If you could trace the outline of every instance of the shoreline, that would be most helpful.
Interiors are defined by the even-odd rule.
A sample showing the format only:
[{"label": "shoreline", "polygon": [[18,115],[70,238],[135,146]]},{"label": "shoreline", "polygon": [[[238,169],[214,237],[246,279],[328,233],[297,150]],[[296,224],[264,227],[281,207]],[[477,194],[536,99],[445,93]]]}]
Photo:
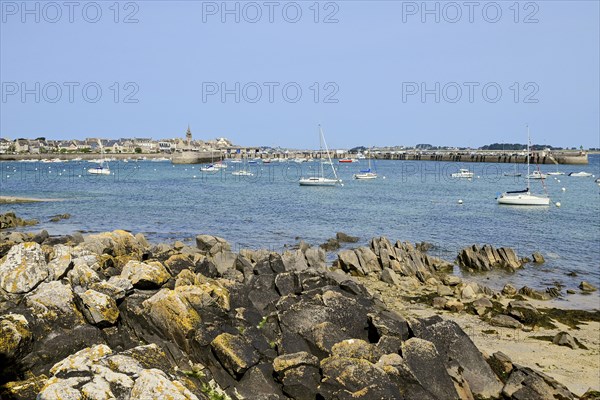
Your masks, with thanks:
[{"label": "shoreline", "polygon": [[[4,236],[0,252],[2,257],[16,245],[21,252],[32,251],[47,252],[52,260],[51,282],[40,275],[40,282],[18,290],[6,285],[6,265],[13,259],[5,257],[0,265],[0,281],[4,280],[0,295],[0,309],[10,313],[14,309],[7,300],[22,295],[39,297],[46,287],[67,285],[77,300],[72,307],[57,306],[62,312],[73,313],[80,309],[89,323],[100,319],[98,327],[112,333],[105,338],[110,346],[112,337],[120,337],[130,324],[155,323],[161,333],[150,341],[178,352],[187,360],[190,336],[178,331],[193,323],[194,319],[188,320],[187,301],[172,303],[173,297],[164,297],[166,292],[178,296],[177,288],[210,287],[211,301],[205,304],[217,305],[239,324],[245,308],[230,308],[230,304],[258,307],[259,316],[252,316],[254,327],[237,328],[240,335],[260,335],[261,329],[283,329],[269,323],[270,313],[276,312],[281,321],[287,321],[286,312],[301,313],[288,321],[303,330],[303,307],[295,308],[293,303],[303,296],[321,296],[328,307],[343,307],[334,314],[350,312],[352,307],[336,303],[340,292],[348,291],[363,301],[371,302],[384,312],[394,312],[407,321],[408,333],[422,340],[418,329],[429,326],[440,315],[444,321],[452,321],[460,331],[459,337],[469,338],[491,367],[499,351],[510,357],[511,369],[532,368],[555,379],[556,383],[546,383],[554,390],[560,390],[560,384],[578,396],[589,390],[600,390],[596,374],[600,369],[600,310],[589,311],[553,309],[559,305],[557,300],[540,301],[518,293],[498,292],[454,274],[449,262],[427,255],[427,247],[398,242],[393,245],[384,237],[373,238],[366,247],[354,242],[359,239],[338,233],[337,240],[356,247],[336,249],[337,259],[333,264],[326,261],[326,252],[319,247],[301,243],[284,251],[240,249],[235,253],[227,241],[216,236],[198,235],[193,246],[182,242],[150,244],[143,235],[119,230],[86,235],[79,233],[58,237],[9,231]],[[115,315],[90,314],[81,302],[92,301],[90,297],[80,297],[90,291],[118,295],[122,302]],[[281,353],[280,346],[289,346],[282,336],[267,334],[271,349],[259,347],[267,359]],[[570,334],[579,348],[570,348],[553,344],[551,339],[561,331]],[[509,314],[516,327],[499,327],[490,322],[495,316]],[[164,300],[166,308],[147,308],[148,315],[132,313],[142,299],[145,307]],[[355,326],[350,314],[341,318],[342,330],[366,333]],[[391,326],[384,323],[378,336],[387,350],[393,342],[388,343]],[[535,312],[535,320],[511,311],[517,304]],[[346,333],[332,333],[326,328],[327,335],[320,339],[337,343]],[[217,383],[231,389],[237,384],[216,373]],[[34,329],[31,334],[43,336],[32,352],[43,351],[45,336]],[[22,286],[44,267],[40,264],[37,271],[15,281]],[[256,291],[248,303],[237,297],[247,290]],[[164,311],[175,305],[182,308],[173,314]],[[260,286],[269,279],[273,280],[274,288]],[[46,371],[45,367],[35,365],[36,374]],[[121,286],[128,280],[135,282],[127,289]],[[119,309],[126,323],[118,322]],[[322,318],[324,311],[316,311],[315,317]],[[16,235],[21,235],[21,244],[14,242]],[[218,360],[228,369],[229,361]],[[314,307],[313,299],[304,305]],[[130,311],[127,299],[134,302]],[[177,342],[167,345],[173,336]],[[65,294],[56,301],[70,297]],[[133,274],[133,267],[141,269]],[[178,356],[173,354],[175,365]]]}]

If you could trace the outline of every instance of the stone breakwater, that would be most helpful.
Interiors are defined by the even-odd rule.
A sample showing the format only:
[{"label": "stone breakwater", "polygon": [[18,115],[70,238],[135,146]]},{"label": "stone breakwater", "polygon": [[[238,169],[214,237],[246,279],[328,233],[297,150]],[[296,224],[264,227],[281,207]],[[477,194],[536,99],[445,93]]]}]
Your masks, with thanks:
[{"label": "stone breakwater", "polygon": [[[514,363],[504,353],[482,354],[456,322],[436,316],[425,318],[406,317],[387,308],[382,298],[368,289],[371,279],[404,292],[408,297],[427,292],[422,301],[457,312],[469,310],[489,321],[501,315],[515,320],[516,330],[551,322],[548,316],[523,300],[527,294],[510,293],[502,294],[447,274],[452,264],[426,254],[423,247],[376,237],[369,246],[340,251],[333,266],[327,265],[324,249],[304,245],[281,254],[265,250],[243,250],[235,254],[223,238],[199,234],[193,247],[182,243],[150,245],[143,235],[117,231],[85,236],[78,234],[58,238],[14,235],[0,254],[0,378],[2,398],[21,399],[266,399],[576,399],[567,387],[540,371]],[[501,267],[512,264],[512,256],[496,250],[489,254],[508,259],[488,259],[490,265]],[[478,265],[486,264],[478,250],[470,249]],[[506,308],[495,301],[504,297],[515,297]],[[582,398],[598,398],[591,391]]]}]

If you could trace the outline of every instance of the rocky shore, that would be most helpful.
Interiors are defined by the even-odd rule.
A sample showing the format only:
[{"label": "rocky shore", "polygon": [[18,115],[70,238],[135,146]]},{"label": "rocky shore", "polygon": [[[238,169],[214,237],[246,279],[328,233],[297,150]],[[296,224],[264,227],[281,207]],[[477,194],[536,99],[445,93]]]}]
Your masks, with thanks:
[{"label": "rocky shore", "polygon": [[[539,292],[529,288],[506,287],[500,292],[452,275],[453,263],[427,255],[427,244],[393,243],[386,238],[373,238],[367,246],[340,250],[333,265],[327,263],[324,248],[301,243],[298,248],[280,253],[264,250],[242,250],[235,254],[225,240],[211,235],[198,235],[194,247],[181,243],[152,245],[141,235],[118,230],[99,234],[56,237],[15,232],[0,233],[0,395],[2,399],[405,399],[598,399],[598,365],[600,312],[559,310],[539,305],[562,294],[558,287]],[[535,345],[552,348],[577,361],[588,370],[575,387],[572,380],[557,378],[533,357],[520,357],[503,344],[493,345],[499,336],[516,337],[540,336]],[[474,246],[461,251],[456,262],[462,268],[480,271],[523,268],[529,260],[518,257],[512,249]],[[335,241],[353,241],[351,237],[339,234]],[[595,286],[583,282],[581,290],[593,290]],[[533,255],[532,260],[543,262],[543,255]]]}]

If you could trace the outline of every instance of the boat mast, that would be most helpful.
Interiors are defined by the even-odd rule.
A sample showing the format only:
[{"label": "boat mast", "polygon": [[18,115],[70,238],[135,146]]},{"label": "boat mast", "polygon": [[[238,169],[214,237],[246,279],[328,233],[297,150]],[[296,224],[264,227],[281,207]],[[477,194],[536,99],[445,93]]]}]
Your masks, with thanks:
[{"label": "boat mast", "polygon": [[[339,179],[338,177],[329,153],[328,147],[324,137],[323,131],[321,126],[319,123],[319,128],[321,137],[326,149],[328,160],[332,168],[333,173],[335,177],[335,179],[339,181]],[[323,164],[321,164],[321,168],[323,168]]]},{"label": "boat mast", "polygon": [[530,134],[528,124],[527,125],[528,140],[527,145],[527,187],[528,193],[530,190]]},{"label": "boat mast", "polygon": [[324,140],[322,130],[320,126],[319,124],[320,132],[320,177],[323,178],[324,178],[323,156],[322,149],[323,151],[323,142]]}]

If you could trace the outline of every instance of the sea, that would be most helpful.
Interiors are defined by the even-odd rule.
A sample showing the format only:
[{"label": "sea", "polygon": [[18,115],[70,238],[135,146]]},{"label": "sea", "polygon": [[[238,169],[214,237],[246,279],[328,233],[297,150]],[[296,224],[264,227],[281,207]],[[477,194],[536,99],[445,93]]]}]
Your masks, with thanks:
[{"label": "sea", "polygon": [[[372,162],[371,169],[378,173],[378,180],[355,180],[352,175],[367,167],[367,159],[356,163],[324,165],[325,174],[333,177],[332,166],[336,169],[344,186],[330,187],[300,187],[298,179],[319,174],[320,162],[275,162],[268,164],[225,163],[228,167],[214,173],[202,172],[199,165],[173,165],[168,161],[133,160],[109,162],[111,176],[91,175],[85,171],[95,165],[84,161],[48,163],[38,162],[0,162],[0,191],[1,195],[61,200],[48,202],[0,205],[0,212],[14,211],[21,217],[39,219],[41,224],[25,229],[37,231],[44,228],[52,235],[68,234],[78,231],[89,233],[123,229],[136,233],[141,232],[152,242],[171,242],[179,240],[192,244],[197,234],[217,235],[229,241],[235,251],[245,248],[265,248],[280,252],[292,247],[301,240],[313,245],[320,245],[340,232],[360,237],[360,242],[345,247],[367,244],[372,237],[387,236],[391,241],[428,242],[433,245],[430,254],[453,262],[461,249],[474,244],[513,247],[521,258],[539,251],[547,261],[540,265],[529,264],[515,273],[495,272],[483,274],[458,273],[497,289],[508,283],[540,289],[557,285],[564,289],[575,289],[583,279],[600,288],[600,186],[594,180],[600,176],[600,155],[589,155],[589,165],[539,165],[542,172],[562,171],[566,174],[530,181],[533,193],[547,192],[551,199],[550,207],[499,206],[495,198],[503,191],[525,189],[527,166],[510,164],[380,160]],[[600,297],[597,292],[591,295],[565,295],[563,306],[600,310]],[[475,174],[473,179],[457,179],[450,176],[460,168],[467,168]],[[54,222],[48,221],[52,215],[70,213],[70,219]],[[568,172],[590,172],[595,177],[569,177]],[[247,169],[254,176],[233,176],[232,171]],[[518,170],[522,177],[507,176]],[[336,253],[329,253],[328,259],[333,260]]]}]

